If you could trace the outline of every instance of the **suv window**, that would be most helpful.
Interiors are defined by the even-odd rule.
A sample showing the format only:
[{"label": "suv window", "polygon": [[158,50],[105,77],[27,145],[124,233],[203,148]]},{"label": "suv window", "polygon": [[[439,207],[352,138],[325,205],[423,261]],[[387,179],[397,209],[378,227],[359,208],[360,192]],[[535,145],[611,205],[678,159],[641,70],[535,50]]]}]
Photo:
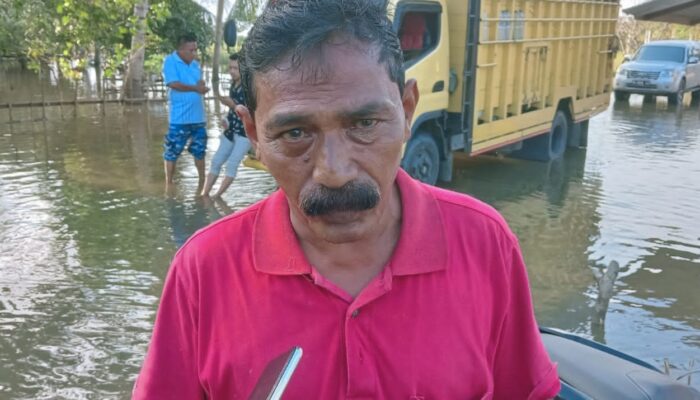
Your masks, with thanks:
[{"label": "suv window", "polygon": [[637,61],[665,61],[681,63],[685,62],[686,49],[684,47],[668,46],[648,45],[641,48],[635,59]]}]

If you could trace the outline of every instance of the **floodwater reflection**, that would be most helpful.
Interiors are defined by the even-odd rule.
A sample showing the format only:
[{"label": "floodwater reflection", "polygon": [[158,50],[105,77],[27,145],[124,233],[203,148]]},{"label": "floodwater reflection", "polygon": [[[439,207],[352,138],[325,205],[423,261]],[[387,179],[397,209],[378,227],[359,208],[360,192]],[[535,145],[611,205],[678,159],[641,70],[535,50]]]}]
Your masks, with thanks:
[{"label": "floodwater reflection", "polygon": [[[641,97],[633,97],[630,104],[617,104],[590,122],[589,149],[568,151],[562,162],[543,164],[485,156],[463,162],[449,188],[472,194],[490,203],[502,212],[520,239],[529,270],[538,319],[542,325],[554,326],[589,336],[660,366],[667,357],[673,366],[682,369],[691,359],[700,359],[700,290],[700,218],[697,211],[697,200],[700,196],[700,110],[696,102],[687,102],[681,107],[670,107],[662,101],[644,104]],[[599,279],[613,262],[620,266],[613,285]]]}]

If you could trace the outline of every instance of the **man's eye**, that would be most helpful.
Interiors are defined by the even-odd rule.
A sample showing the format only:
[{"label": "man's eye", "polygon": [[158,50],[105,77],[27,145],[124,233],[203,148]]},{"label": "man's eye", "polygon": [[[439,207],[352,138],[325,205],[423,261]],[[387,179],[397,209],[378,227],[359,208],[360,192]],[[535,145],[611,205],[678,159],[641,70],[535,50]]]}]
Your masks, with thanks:
[{"label": "man's eye", "polygon": [[305,135],[304,131],[300,129],[293,129],[282,133],[281,138],[290,141],[296,141],[301,139],[306,136]]},{"label": "man's eye", "polygon": [[359,129],[366,129],[374,127],[378,122],[377,120],[373,119],[359,119],[361,120],[357,120],[354,124],[354,128]]}]

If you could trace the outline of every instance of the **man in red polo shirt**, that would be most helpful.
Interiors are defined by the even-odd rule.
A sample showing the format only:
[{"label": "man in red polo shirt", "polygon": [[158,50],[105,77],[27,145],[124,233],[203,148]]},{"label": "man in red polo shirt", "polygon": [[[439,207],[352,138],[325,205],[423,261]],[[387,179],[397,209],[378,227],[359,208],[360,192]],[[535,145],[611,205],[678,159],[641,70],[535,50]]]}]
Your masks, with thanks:
[{"label": "man in red polo shirt", "polygon": [[240,64],[247,105],[236,108],[257,153],[281,188],[267,199],[199,231],[176,254],[166,282],[148,354],[134,390],[135,399],[247,399],[267,363],[295,345],[303,347],[304,355],[284,394],[286,399],[537,399],[553,398],[560,388],[556,370],[543,347],[534,318],[526,272],[516,239],[496,210],[472,198],[418,183],[399,168],[403,143],[410,137],[410,123],[418,98],[415,80],[404,83],[400,48],[383,6],[372,0],[278,0],[264,11],[247,38]]}]

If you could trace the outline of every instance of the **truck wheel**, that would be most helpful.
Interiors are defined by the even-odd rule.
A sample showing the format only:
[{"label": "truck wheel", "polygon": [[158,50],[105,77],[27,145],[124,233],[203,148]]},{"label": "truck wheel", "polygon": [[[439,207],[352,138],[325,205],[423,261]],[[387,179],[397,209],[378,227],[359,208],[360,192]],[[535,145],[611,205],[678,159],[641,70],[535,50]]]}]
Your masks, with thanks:
[{"label": "truck wheel", "polygon": [[435,140],[429,133],[420,132],[408,142],[401,164],[404,170],[408,172],[412,177],[430,185],[434,185],[437,181],[440,166],[439,149]]},{"label": "truck wheel", "polygon": [[539,161],[548,161],[561,158],[566,150],[569,127],[568,116],[562,111],[557,111],[553,120],[551,128],[549,132],[523,141],[523,148],[511,154],[515,157],[523,159]]},{"label": "truck wheel", "polygon": [[621,101],[619,102],[624,102],[629,100],[629,93],[624,92],[620,91],[615,91],[614,93],[614,97],[616,102]]},{"label": "truck wheel", "polygon": [[668,96],[668,103],[672,105],[675,105],[682,104],[683,99],[685,91],[685,79],[683,79],[680,84],[678,92],[676,94]]},{"label": "truck wheel", "polygon": [[584,120],[580,122],[574,123],[568,127],[570,128],[568,134],[567,143],[567,147],[580,148],[587,147],[588,140],[589,120]]}]

